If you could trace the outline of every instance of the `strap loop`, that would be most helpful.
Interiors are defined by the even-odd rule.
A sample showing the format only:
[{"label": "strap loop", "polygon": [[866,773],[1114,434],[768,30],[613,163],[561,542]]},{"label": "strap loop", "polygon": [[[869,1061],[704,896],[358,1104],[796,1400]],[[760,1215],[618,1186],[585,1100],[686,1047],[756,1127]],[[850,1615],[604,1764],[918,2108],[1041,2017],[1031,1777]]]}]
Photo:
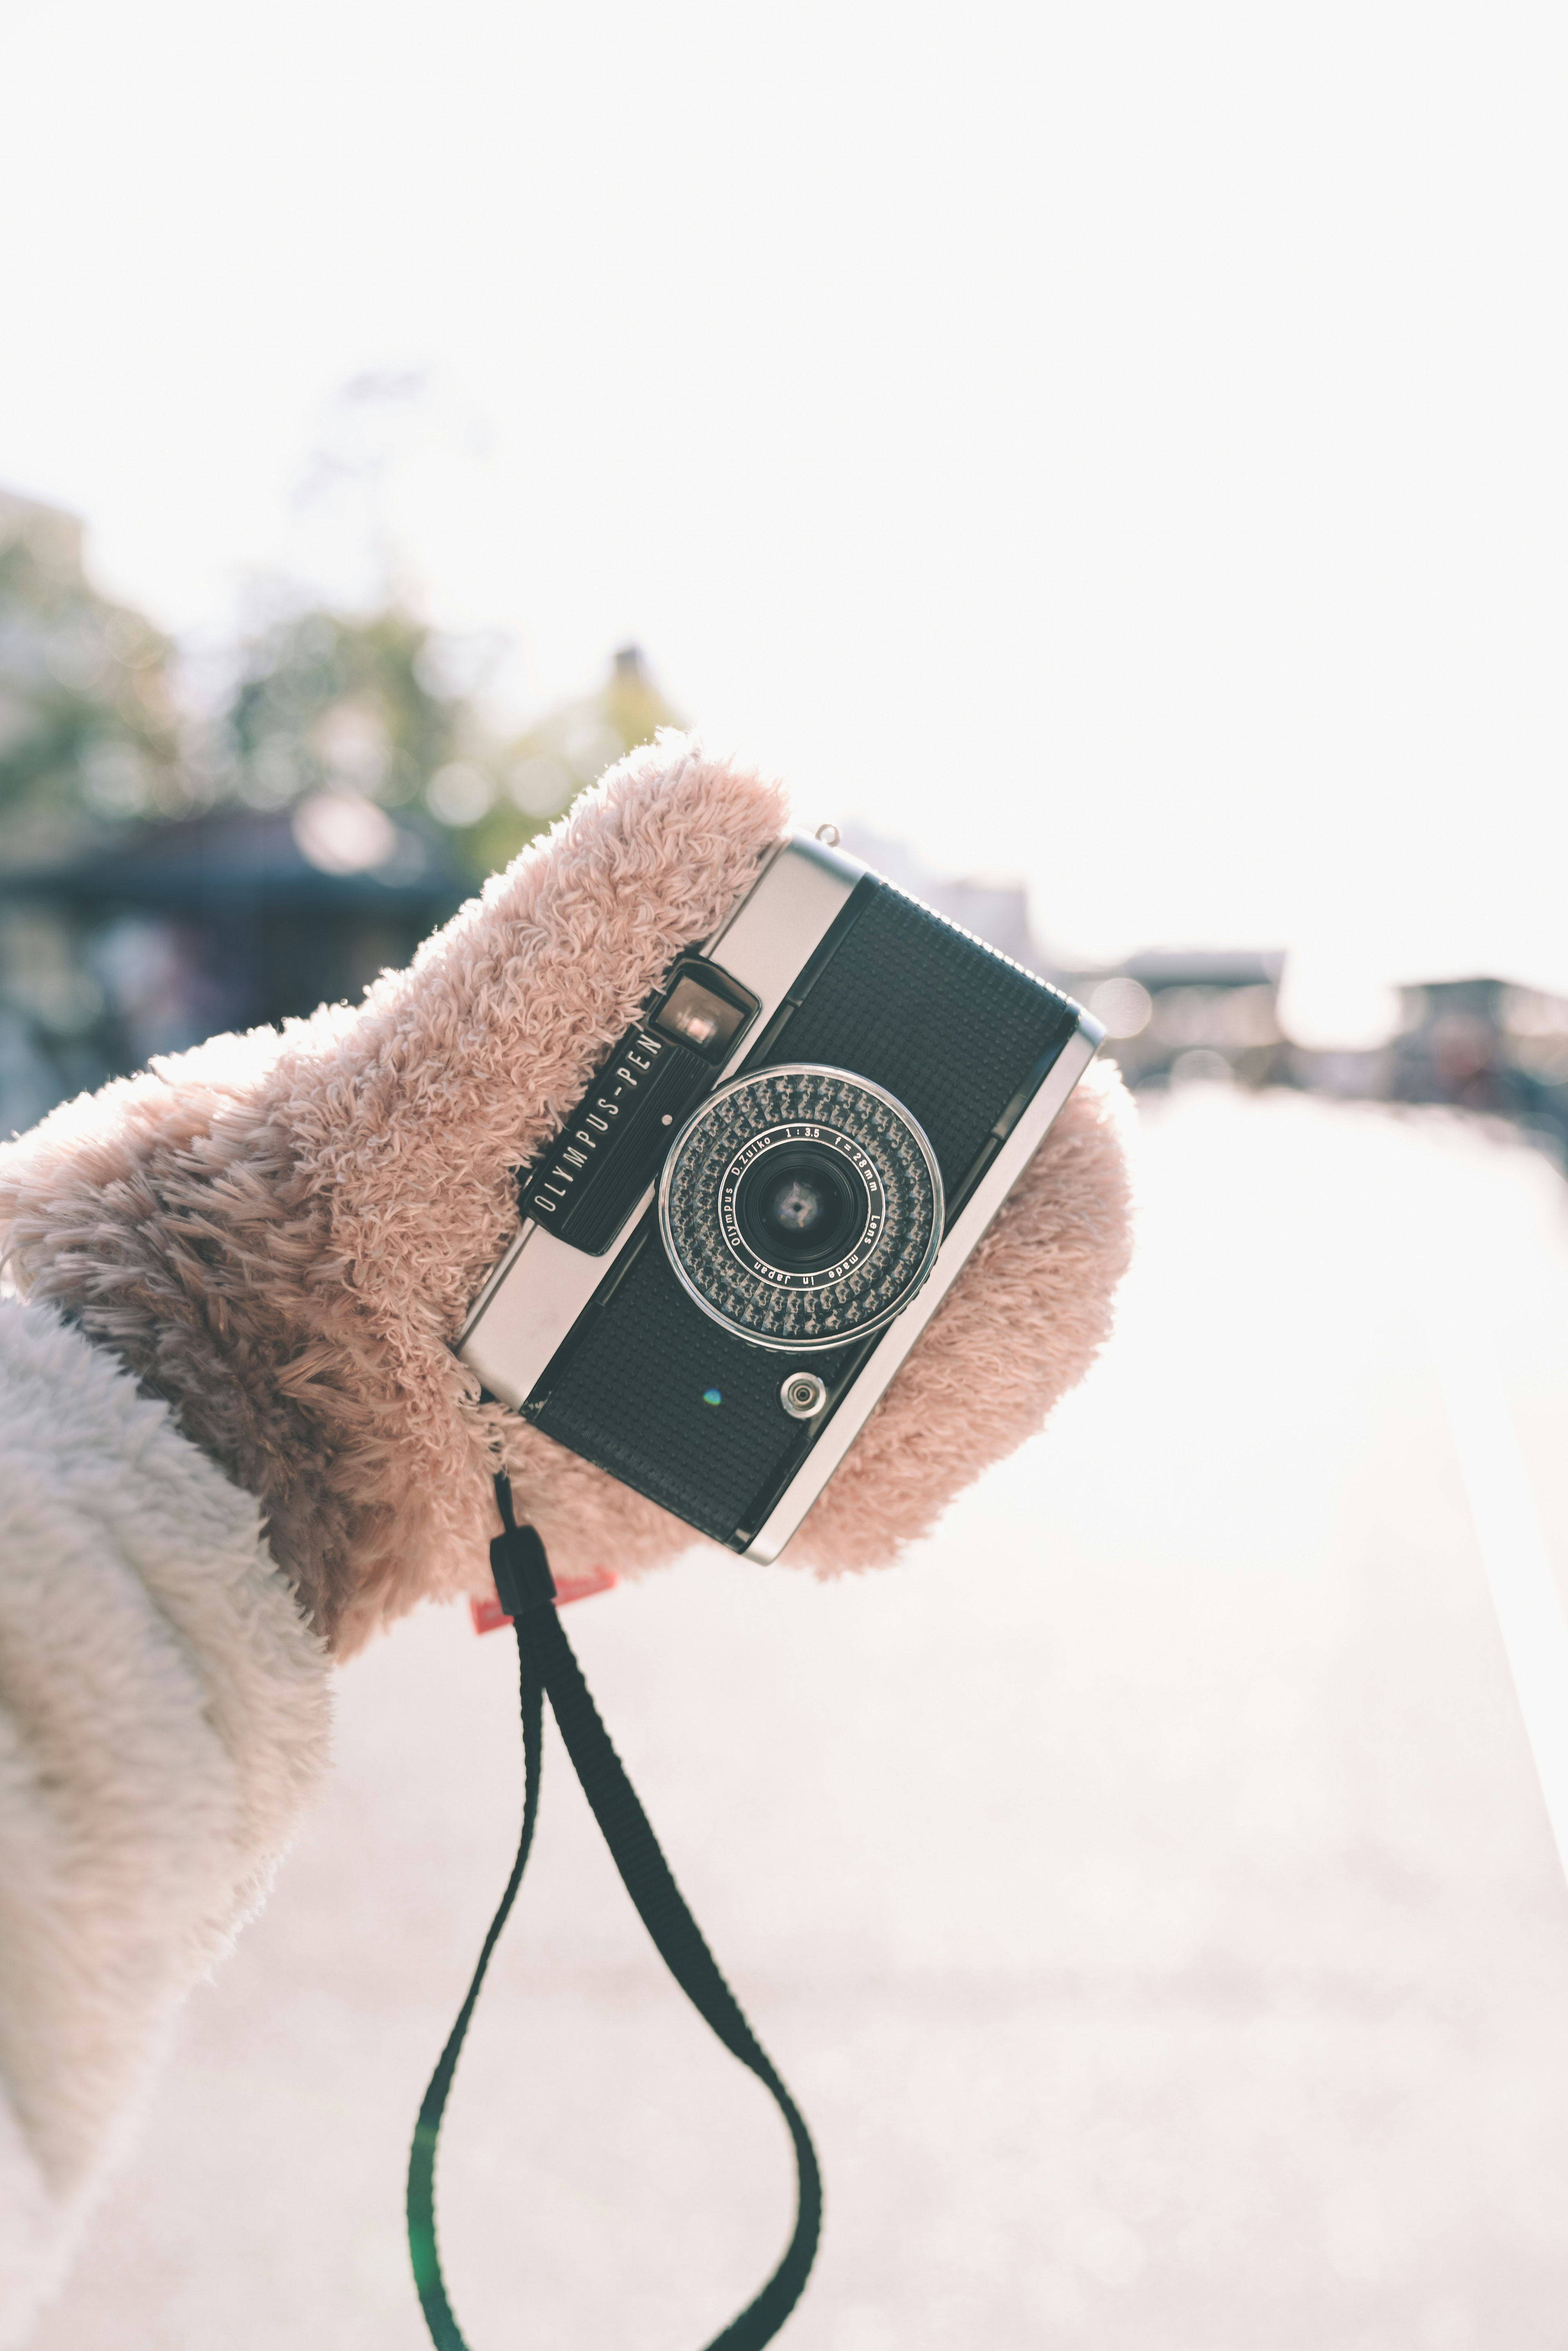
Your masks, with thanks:
[{"label": "strap loop", "polygon": [[517,1528],[513,1526],[493,1540],[490,1546],[490,1562],[498,1597],[505,1613],[516,1622],[536,1609],[554,1603],[557,1590],[541,1540],[531,1527]]},{"label": "strap loop", "polygon": [[797,2216],[792,2238],[777,2269],[752,2303],[712,2339],[705,2351],[758,2351],[774,2338],[800,2296],[814,2261],[822,2217],[820,2169],[807,2126],[731,1992],[678,1888],[597,1710],[551,1600],[556,1592],[542,1543],[534,1529],[517,1527],[508,1479],[502,1473],[495,1483],[505,1531],[490,1547],[498,1595],[517,1631],[525,1764],[524,1813],[517,1855],[464,2002],[422,2104],[411,2150],[407,2193],[408,2233],[416,2286],[435,2351],[468,2351],[447,2300],[436,2244],[434,2209],[435,2156],[440,2126],[461,2047],[492,1955],[520,1886],[537,1819],[545,1696],[620,1875],[661,1957],[718,2038],[769,2090],[790,2132],[797,2163]]}]

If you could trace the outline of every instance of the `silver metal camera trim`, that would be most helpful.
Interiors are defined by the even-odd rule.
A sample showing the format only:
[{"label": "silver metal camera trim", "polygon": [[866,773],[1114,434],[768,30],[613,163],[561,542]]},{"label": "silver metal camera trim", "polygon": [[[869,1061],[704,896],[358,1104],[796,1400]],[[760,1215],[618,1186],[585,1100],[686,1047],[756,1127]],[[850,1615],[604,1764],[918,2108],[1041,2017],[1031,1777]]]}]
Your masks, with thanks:
[{"label": "silver metal camera trim", "polygon": [[[665,1256],[679,1282],[695,1305],[727,1333],[765,1352],[783,1354],[822,1353],[857,1343],[905,1313],[929,1277],[942,1247],[945,1204],[944,1187],[935,1153],[917,1118],[889,1091],[854,1072],[835,1065],[810,1063],[768,1064],[730,1078],[706,1095],[684,1123],[666,1153],[657,1188],[658,1227]],[[822,1077],[835,1079],[880,1102],[909,1130],[923,1155],[932,1186],[934,1209],[932,1233],[915,1275],[897,1303],[849,1332],[784,1342],[765,1339],[726,1314],[706,1299],[688,1275],[673,1243],[669,1202],[676,1161],[688,1136],[718,1104],[743,1089],[784,1077]]]},{"label": "silver metal camera trim", "polygon": [[[638,1228],[655,1194],[652,1182],[633,1204],[615,1243],[601,1256],[591,1256],[526,1219],[476,1298],[455,1343],[455,1351],[492,1394],[516,1410],[522,1406],[588,1305],[629,1234]],[[867,868],[846,852],[798,834],[779,843],[764,861],[751,888],[700,949],[759,998],[758,1015],[738,1040],[720,1075],[730,1076],[788,998],[790,989],[838,917]]]},{"label": "silver metal camera trim", "polygon": [[893,1322],[743,1556],[766,1564],[777,1560],[833,1475],[1040,1144],[1096,1051],[1104,1033],[1102,1023],[1081,1012],[1076,1032],[1068,1040],[943,1241],[935,1267],[916,1299]]}]

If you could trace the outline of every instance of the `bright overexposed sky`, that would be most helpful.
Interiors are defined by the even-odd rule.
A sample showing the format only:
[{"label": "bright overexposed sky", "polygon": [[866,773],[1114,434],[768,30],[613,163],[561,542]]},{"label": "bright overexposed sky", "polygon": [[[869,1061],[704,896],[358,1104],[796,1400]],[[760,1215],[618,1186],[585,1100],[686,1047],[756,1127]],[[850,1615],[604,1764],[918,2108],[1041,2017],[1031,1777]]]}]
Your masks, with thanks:
[{"label": "bright overexposed sky", "polygon": [[[341,582],[345,514],[370,514],[400,576],[443,623],[515,638],[514,690],[531,705],[592,685],[615,643],[639,641],[670,695],[709,731],[792,776],[804,810],[905,836],[937,867],[1024,874],[1046,940],[1082,956],[1165,940],[1285,946],[1385,978],[1487,966],[1568,990],[1568,18],[1558,5],[1309,0],[1285,5],[751,5],[304,0],[214,8],[207,0],[49,0],[0,19],[0,481],[79,510],[102,581],[197,637],[228,626],[256,574],[281,566]],[[370,501],[299,500],[314,451],[364,446],[388,460]],[[417,399],[344,408],[346,382],[399,369],[423,374]]]}]

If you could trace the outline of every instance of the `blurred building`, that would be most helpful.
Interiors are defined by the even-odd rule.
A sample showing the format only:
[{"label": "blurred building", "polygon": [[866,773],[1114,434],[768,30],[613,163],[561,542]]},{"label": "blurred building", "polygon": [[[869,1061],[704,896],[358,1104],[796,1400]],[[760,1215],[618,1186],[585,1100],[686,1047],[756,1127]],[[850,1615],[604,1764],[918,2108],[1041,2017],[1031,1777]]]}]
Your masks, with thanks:
[{"label": "blurred building", "polygon": [[1568,1000],[1490,977],[1437,981],[1403,991],[1404,1026],[1390,1049],[1388,1094],[1399,1101],[1446,1103],[1509,1119],[1568,1159]]},{"label": "blurred building", "polygon": [[100,594],[88,574],[78,518],[37,501],[0,491],[0,1137],[31,1124],[61,1099],[220,1032],[309,1013],[319,1003],[355,998],[382,967],[400,965],[488,873],[503,866],[624,751],[677,719],[634,646],[618,651],[601,684],[511,737],[487,720],[476,698],[498,655],[498,640],[445,636],[392,600],[364,612],[305,610],[280,590],[246,640],[230,648],[200,696],[176,693],[172,645],[144,617]]},{"label": "blurred building", "polygon": [[1153,1088],[1196,1080],[1231,1081],[1254,1087],[1290,1081],[1289,1053],[1278,1019],[1278,999],[1284,958],[1278,951],[1154,950],[1133,956],[1116,970],[1061,974],[1061,982],[1106,1026],[1106,1047],[1134,1087]]},{"label": "blurred building", "polygon": [[1026,888],[1016,881],[943,878],[928,872],[904,844],[852,829],[844,845],[898,885],[1018,962],[1061,985],[1105,1025],[1105,1046],[1133,1087],[1145,1092],[1197,1081],[1290,1088],[1342,1098],[1443,1104],[1509,1121],[1568,1165],[1568,1001],[1492,977],[1445,979],[1403,989],[1394,1033],[1379,1044],[1349,1048],[1309,1047],[1290,1036],[1280,1001],[1287,958],[1282,951],[1164,949],[1142,951],[1116,966],[1076,970],[1057,960],[1033,934]]},{"label": "blurred building", "polygon": [[854,827],[844,834],[844,847],[905,891],[1020,965],[1051,980],[1085,1005],[1106,1028],[1106,1049],[1118,1061],[1131,1084],[1145,1088],[1206,1077],[1253,1085],[1292,1081],[1291,1061],[1277,1015],[1283,953],[1152,949],[1116,966],[1078,971],[1061,962],[1034,935],[1026,885],[1006,878],[947,878],[929,872],[904,844]]},{"label": "blurred building", "polygon": [[[142,616],[101,595],[87,575],[77,517],[0,490],[0,1135],[28,1126],[60,1099],[218,1031],[275,1021],[358,993],[382,968],[405,963],[421,939],[627,749],[678,719],[632,645],[619,650],[601,685],[508,737],[486,726],[476,701],[496,643],[446,638],[393,602],[365,613],[301,611],[285,601],[233,653],[225,686],[199,718],[181,707],[169,642]],[[1568,1159],[1568,1002],[1486,977],[1409,987],[1384,1041],[1354,1049],[1308,1047],[1281,1011],[1285,957],[1276,951],[1145,950],[1114,967],[1066,969],[1034,935],[1026,888],[1013,878],[936,876],[901,841],[852,829],[844,844],[902,888],[1089,1006],[1130,1083],[1144,1091],[1202,1081],[1453,1106],[1510,1121]]]},{"label": "blurred building", "polygon": [[355,998],[383,967],[405,964],[423,937],[457,907],[470,884],[443,847],[363,799],[328,791],[277,811],[229,809],[135,831],[64,861],[0,872],[0,1134],[26,1129],[59,1100],[218,1033],[307,1014],[322,1002]]}]

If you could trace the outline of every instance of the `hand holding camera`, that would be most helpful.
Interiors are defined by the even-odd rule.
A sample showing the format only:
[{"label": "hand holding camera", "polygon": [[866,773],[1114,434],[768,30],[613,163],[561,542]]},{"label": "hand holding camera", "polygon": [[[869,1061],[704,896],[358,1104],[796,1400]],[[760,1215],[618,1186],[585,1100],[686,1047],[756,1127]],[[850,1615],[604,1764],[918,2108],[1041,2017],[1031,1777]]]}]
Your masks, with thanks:
[{"label": "hand holding camera", "polygon": [[[1115,1073],[1096,1070],[1040,1138],[1092,1048],[1080,1015],[1051,989],[814,843],[786,846],[779,790],[670,735],[629,758],[361,1006],[209,1044],[67,1106],[0,1153],[0,1205],[16,1286],[57,1309],[172,1411],[183,1432],[264,1506],[276,1561],[337,1655],[421,1599],[480,1586],[497,1451],[562,1572],[658,1564],[700,1531],[754,1546],[763,1490],[799,1520],[837,1458],[844,1463],[791,1555],[826,1569],[875,1563],[925,1528],[961,1484],[1017,1443],[1083,1371],[1104,1334],[1128,1240]],[[740,1169],[730,1205],[746,1221],[730,1242],[708,1197],[756,1131],[816,1127]],[[828,1391],[822,1410],[794,1415],[781,1398],[795,1359]],[[608,1113],[617,1043],[636,1083]],[[643,1204],[669,1162],[662,1218]],[[940,1297],[925,1345],[896,1373]]]},{"label": "hand holding camera", "polygon": [[[679,959],[518,1186],[525,1223],[465,1326],[460,1351],[487,1386],[536,1426],[730,1549],[771,1561],[795,1535],[1030,1165],[1092,1058],[1099,1029],[1061,995],[828,847],[796,838],[780,844],[715,936]],[[993,1413],[1007,1418],[1017,1380],[995,1372],[946,1404],[976,1465],[995,1447]],[[916,1526],[879,1526],[861,1501],[860,1541],[892,1547]],[[839,1511],[838,1546],[854,1542],[848,1506]],[[1104,1301],[1083,1281],[1077,1314]],[[943,1430],[928,1426],[920,1439],[943,1450]],[[1038,1334],[1018,1332],[1025,1361]],[[836,1564],[831,1515],[824,1555]]]},{"label": "hand holding camera", "polygon": [[631,757],[361,1005],[201,1047],[68,1105],[0,1151],[0,1218],[16,1299],[0,1300],[0,1463],[11,1504],[0,1611],[6,1724],[21,1762],[1,1800],[0,1935],[1,2201],[24,2218],[14,2245],[0,2240],[0,2322],[37,2299],[89,2198],[172,2007],[255,1902],[322,1769],[327,1667],[423,1597],[486,1593],[497,1470],[561,1574],[656,1565],[702,1534],[745,1553],[834,1571],[887,1561],[1080,1378],[1104,1336],[1129,1238],[1118,1080],[1090,1064],[1093,1031],[1068,999],[817,843],[789,840],[779,790],[674,736]]}]

